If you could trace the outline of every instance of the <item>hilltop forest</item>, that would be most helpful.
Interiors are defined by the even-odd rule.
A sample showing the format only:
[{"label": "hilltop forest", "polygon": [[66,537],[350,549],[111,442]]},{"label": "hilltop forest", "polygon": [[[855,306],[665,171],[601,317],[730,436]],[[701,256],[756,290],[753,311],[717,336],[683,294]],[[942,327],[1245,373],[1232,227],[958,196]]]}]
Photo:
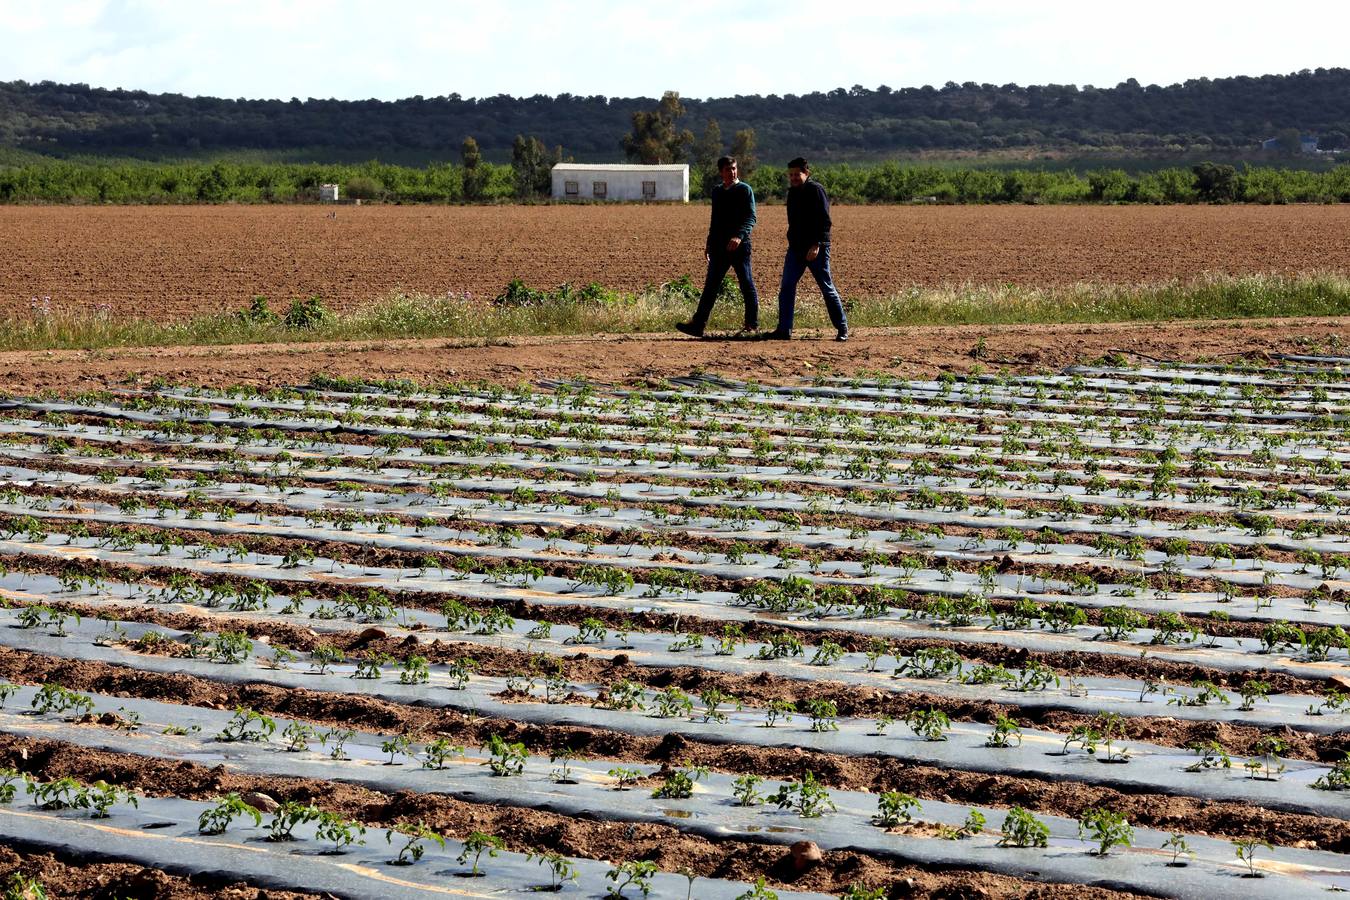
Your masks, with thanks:
[{"label": "hilltop forest", "polygon": [[[1095,151],[1117,150],[1126,155],[1158,155],[1181,152],[1222,155],[1249,152],[1283,131],[1317,136],[1321,150],[1350,149],[1350,69],[1338,68],[1251,77],[1202,78],[1162,87],[1127,81],[1113,87],[957,83],[905,88],[855,86],[802,95],[756,95],[684,100],[683,126],[699,133],[712,118],[726,135],[753,128],[761,156],[775,158],[801,153],[823,161],[875,160],[936,150],[1006,152],[1018,148]],[[276,161],[333,162],[375,159],[418,165],[457,158],[464,138],[474,136],[486,161],[506,162],[517,134],[530,135],[578,160],[619,160],[635,113],[653,108],[658,99],[574,95],[466,98],[457,94],[386,101],[220,99],[53,83],[0,82],[0,145],[45,155],[182,159],[254,150]]]}]

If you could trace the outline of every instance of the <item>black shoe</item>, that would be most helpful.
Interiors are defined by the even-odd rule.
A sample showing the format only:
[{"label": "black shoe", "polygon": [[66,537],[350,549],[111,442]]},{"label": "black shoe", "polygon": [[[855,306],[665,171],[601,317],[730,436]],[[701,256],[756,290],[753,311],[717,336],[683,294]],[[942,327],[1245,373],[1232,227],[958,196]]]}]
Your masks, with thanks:
[{"label": "black shoe", "polygon": [[791,339],[790,333],[776,330],[764,335],[764,340],[774,340],[787,341]]},{"label": "black shoe", "polygon": [[839,330],[835,339],[838,342],[847,342],[849,338],[849,332],[847,328],[844,328]]},{"label": "black shoe", "polygon": [[676,323],[675,327],[677,331],[695,338],[703,338],[703,330],[692,323]]}]

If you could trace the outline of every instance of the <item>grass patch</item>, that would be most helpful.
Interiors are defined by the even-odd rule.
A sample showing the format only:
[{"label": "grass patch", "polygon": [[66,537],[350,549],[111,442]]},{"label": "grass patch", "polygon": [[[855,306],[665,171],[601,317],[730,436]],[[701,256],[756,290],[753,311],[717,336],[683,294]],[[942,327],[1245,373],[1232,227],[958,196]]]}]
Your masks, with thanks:
[{"label": "grass patch", "polygon": [[[565,285],[554,292],[532,291],[516,282],[494,301],[447,295],[393,294],[347,314],[329,312],[317,300],[296,301],[287,312],[274,312],[258,302],[244,310],[169,323],[39,307],[26,315],[7,318],[0,329],[0,350],[76,349],[437,337],[483,339],[524,336],[668,332],[692,315],[697,293],[686,279],[636,294],[618,294],[593,285],[579,290]],[[1350,278],[1331,273],[1294,276],[1212,276],[1146,285],[1081,284],[1047,289],[1012,285],[909,289],[886,297],[847,300],[852,327],[1132,322],[1173,320],[1350,315]],[[743,307],[734,284],[717,304],[710,330],[738,329]],[[798,297],[798,328],[829,327],[822,303],[814,297]],[[775,318],[773,297],[763,298],[761,326],[772,329]]]}]

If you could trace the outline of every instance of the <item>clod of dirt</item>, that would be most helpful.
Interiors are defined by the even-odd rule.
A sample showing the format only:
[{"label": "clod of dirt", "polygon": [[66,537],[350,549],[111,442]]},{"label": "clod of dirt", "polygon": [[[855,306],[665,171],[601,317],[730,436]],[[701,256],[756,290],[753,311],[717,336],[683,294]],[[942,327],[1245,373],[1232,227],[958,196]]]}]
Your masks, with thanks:
[{"label": "clod of dirt", "polygon": [[823,853],[815,842],[807,840],[795,842],[791,847],[791,854],[794,869],[798,872],[803,872],[815,866],[823,860]]},{"label": "clod of dirt", "polygon": [[352,646],[363,646],[369,643],[386,639],[388,636],[387,632],[382,629],[375,627],[369,627],[360,632],[356,637]]},{"label": "clod of dirt", "polygon": [[269,795],[265,793],[257,791],[251,791],[241,795],[241,799],[246,803],[263,813],[270,814],[275,812],[280,806],[279,802]]}]

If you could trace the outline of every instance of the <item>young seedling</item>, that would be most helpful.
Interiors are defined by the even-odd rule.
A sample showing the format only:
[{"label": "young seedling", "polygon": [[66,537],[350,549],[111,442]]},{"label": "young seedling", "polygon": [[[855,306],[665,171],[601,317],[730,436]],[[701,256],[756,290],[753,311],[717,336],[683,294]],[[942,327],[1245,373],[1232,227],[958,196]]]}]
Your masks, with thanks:
[{"label": "young seedling", "polygon": [[216,805],[202,812],[199,818],[199,832],[206,835],[216,835],[224,833],[232,822],[237,818],[244,816],[252,819],[255,827],[261,825],[262,815],[257,809],[244,802],[237,793],[232,792],[217,801]]},{"label": "young seedling", "polygon": [[811,720],[809,731],[820,733],[838,730],[838,724],[836,720],[838,713],[836,702],[823,699],[812,699],[806,701],[807,713]]},{"label": "young seedling", "polygon": [[346,742],[355,736],[355,731],[348,729],[333,729],[319,734],[318,738],[322,747],[327,747],[331,743],[332,747],[329,753],[331,759],[338,760],[343,760],[348,758],[344,748]]},{"label": "young seedling", "polygon": [[1247,866],[1248,871],[1242,876],[1248,878],[1264,878],[1264,873],[1258,871],[1255,864],[1256,851],[1258,847],[1263,847],[1269,850],[1274,848],[1269,842],[1254,838],[1248,838],[1234,841],[1235,855]]},{"label": "young seedling", "polygon": [[610,882],[605,900],[623,900],[625,890],[630,887],[641,892],[643,897],[649,896],[652,887],[651,882],[657,871],[656,863],[649,861],[626,861],[609,870],[605,876]]},{"label": "young seedling", "polygon": [[269,827],[270,834],[268,840],[275,842],[285,842],[295,840],[292,832],[297,825],[318,820],[322,811],[316,806],[295,801],[286,801],[281,804],[274,814],[273,820]]},{"label": "young seedling", "polygon": [[1043,848],[1048,846],[1049,828],[1028,811],[1018,806],[1014,806],[1009,809],[1001,828],[1002,836],[996,846],[1010,846],[1022,848]]},{"label": "young seedling", "polygon": [[664,799],[687,799],[692,797],[695,782],[708,774],[709,768],[702,766],[692,766],[670,772],[663,783],[652,794],[653,798]]},{"label": "young seedling", "polygon": [[1161,849],[1172,852],[1172,859],[1166,864],[1170,867],[1178,868],[1186,867],[1195,856],[1195,852],[1190,847],[1183,832],[1172,832],[1168,838],[1162,844]]},{"label": "young seedling", "polygon": [[449,665],[447,670],[448,688],[452,690],[463,690],[467,685],[473,672],[477,670],[478,664],[476,660],[465,657],[457,660]]},{"label": "young seedling", "polygon": [[807,771],[801,782],[790,782],[781,786],[778,791],[769,798],[780,808],[794,808],[801,818],[813,818],[822,816],[827,810],[832,811],[838,809],[830,799],[828,791],[814,776],[812,772]]},{"label": "young seedling", "polygon": [[429,840],[445,849],[445,838],[420,821],[416,823],[400,822],[386,833],[386,842],[392,846],[396,834],[405,840],[395,859],[386,861],[390,865],[411,865],[421,859],[425,852],[425,843]]},{"label": "young seedling", "polygon": [[446,738],[442,737],[425,744],[422,752],[423,758],[422,765],[423,769],[440,770],[445,769],[450,759],[455,756],[464,756],[464,746],[452,745]]},{"label": "young seedling", "polygon": [[332,812],[322,811],[319,816],[316,837],[321,841],[331,841],[333,845],[332,849],[325,852],[329,855],[340,855],[345,852],[345,848],[354,844],[364,844],[365,826],[355,820],[346,819]]},{"label": "young seedling", "polygon": [[34,696],[30,706],[39,714],[73,712],[77,715],[91,713],[93,708],[92,698],[61,686],[55,683],[47,683],[42,686]]},{"label": "young seedling", "polygon": [[764,800],[764,796],[759,792],[758,787],[764,780],[761,776],[753,774],[744,774],[736,778],[733,783],[733,796],[737,799],[737,806],[748,807],[758,805]]},{"label": "young seedling", "polygon": [[944,711],[935,708],[911,710],[906,716],[904,720],[914,733],[926,741],[934,742],[948,740],[945,733],[951,726],[950,720]]},{"label": "young seedling", "polygon": [[1253,749],[1256,755],[1243,764],[1252,779],[1275,781],[1286,768],[1285,764],[1279,759],[1279,754],[1286,752],[1289,746],[1285,740],[1273,735],[1266,735],[1254,742]]},{"label": "young seedling", "polygon": [[99,779],[88,787],[80,790],[76,797],[74,805],[78,808],[87,808],[91,810],[91,818],[108,818],[111,807],[120,801],[138,807],[138,797],[125,788],[110,785]]},{"label": "young seedling", "polygon": [[702,720],[706,722],[726,723],[728,719],[725,713],[721,712],[719,707],[724,704],[733,704],[737,710],[741,709],[742,705],[739,699],[727,694],[716,688],[710,688],[700,694],[700,700],[705,708]]},{"label": "young seedling", "polygon": [[897,791],[882,792],[878,797],[878,814],[872,818],[873,824],[886,829],[912,822],[913,815],[922,811],[921,803],[910,794]]},{"label": "young seedling", "polygon": [[1121,814],[1101,808],[1094,808],[1087,811],[1080,819],[1078,825],[1078,833],[1080,841],[1089,839],[1098,846],[1095,855],[1106,856],[1113,846],[1131,846],[1133,841],[1133,831]]},{"label": "young seedling", "polygon": [[8,804],[13,801],[17,792],[17,785],[14,783],[23,777],[16,769],[10,768],[0,769],[0,804]]},{"label": "young seedling", "polygon": [[985,747],[996,748],[1007,748],[1012,746],[1014,741],[1018,747],[1022,742],[1022,735],[1017,722],[1009,717],[1000,713],[997,717],[993,729],[985,743]]},{"label": "young seedling", "polygon": [[781,699],[770,700],[765,709],[765,722],[763,727],[773,728],[780,719],[786,723],[790,722],[793,714],[798,711],[793,701]]},{"label": "young seedling", "polygon": [[734,898],[734,900],[778,900],[778,894],[767,887],[765,876],[757,876],[755,883],[748,890]]},{"label": "young seedling", "polygon": [[1238,711],[1252,711],[1258,701],[1267,700],[1271,687],[1269,683],[1261,680],[1250,679],[1243,682],[1239,690],[1243,704],[1238,707]]},{"label": "young seedling", "polygon": [[345,659],[345,653],[338,648],[328,645],[322,645],[315,648],[311,653],[311,670],[316,674],[328,674],[331,670],[331,666],[342,663]]},{"label": "young seedling", "polygon": [[479,870],[479,862],[485,851],[490,858],[496,858],[505,848],[505,841],[500,837],[477,831],[473,831],[464,839],[461,852],[455,860],[462,865],[472,857],[471,869],[467,877],[481,877],[485,874]]},{"label": "young seedling", "polygon": [[276,729],[276,722],[269,717],[250,709],[236,707],[234,715],[222,731],[215,736],[218,742],[267,742]]},{"label": "young seedling", "polygon": [[351,677],[355,679],[368,680],[377,680],[381,678],[383,671],[383,667],[393,662],[393,657],[386,653],[379,652],[369,654],[357,660]]},{"label": "young seedling", "polygon": [[308,750],[309,742],[316,737],[315,729],[310,725],[294,720],[282,733],[282,737],[285,742],[285,749],[289,752],[302,752]]},{"label": "young seedling", "polygon": [[539,864],[547,868],[550,875],[550,883],[546,886],[541,886],[535,890],[554,892],[561,891],[564,881],[570,880],[576,882],[578,873],[575,866],[563,856],[553,851],[536,853],[532,852],[527,855],[527,861],[537,860]]},{"label": "young seedling", "polygon": [[381,742],[381,752],[389,754],[389,758],[384,765],[390,766],[403,764],[395,762],[396,756],[413,756],[413,741],[409,735],[401,733]]},{"label": "young seedling", "polygon": [[677,687],[671,686],[654,697],[654,711],[652,715],[659,718],[684,717],[688,716],[692,713],[693,705],[692,699],[683,691]]},{"label": "young seedling", "polygon": [[490,759],[483,764],[488,765],[493,775],[501,777],[520,776],[523,772],[528,756],[524,742],[509,743],[494,733],[484,747],[490,754]]},{"label": "young seedling", "polygon": [[566,785],[577,784],[571,773],[571,764],[578,754],[570,748],[560,749],[550,753],[550,762],[557,764],[551,771],[550,778],[556,784]]},{"label": "young seedling", "polygon": [[1232,769],[1232,760],[1222,745],[1215,741],[1194,741],[1186,746],[1200,758],[1185,768],[1184,771],[1194,773],[1212,769]]},{"label": "young seedling", "polygon": [[607,775],[616,781],[614,790],[623,791],[628,790],[644,777],[643,773],[636,769],[624,767],[617,767],[609,769]]},{"label": "young seedling", "polygon": [[958,840],[976,836],[983,833],[987,820],[983,813],[975,809],[971,809],[962,825],[955,829],[945,826],[940,826],[940,836],[949,840]]},{"label": "young seedling", "polygon": [[427,658],[416,654],[404,660],[400,668],[399,682],[406,685],[427,683],[430,678],[430,673]]}]

